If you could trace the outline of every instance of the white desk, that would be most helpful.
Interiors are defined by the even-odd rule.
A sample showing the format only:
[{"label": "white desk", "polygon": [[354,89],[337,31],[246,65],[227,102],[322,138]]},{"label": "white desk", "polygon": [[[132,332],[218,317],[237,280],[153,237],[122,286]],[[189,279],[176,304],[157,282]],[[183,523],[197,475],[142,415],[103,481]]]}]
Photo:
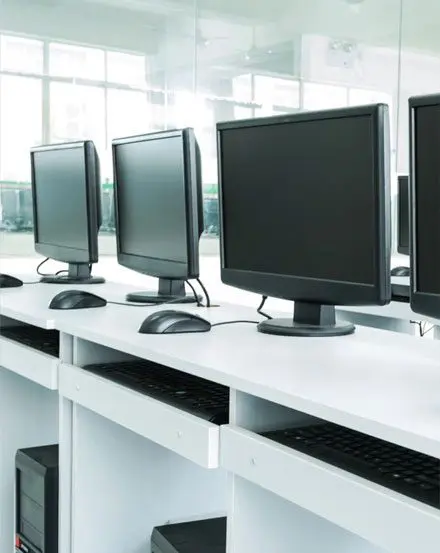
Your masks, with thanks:
[{"label": "white desk", "polygon": [[[58,376],[61,462],[61,553],[148,552],[148,537],[154,525],[224,511],[228,514],[228,553],[280,553],[325,551],[330,553],[437,552],[440,535],[440,511],[263,439],[256,432],[311,416],[322,418],[440,458],[440,343],[402,335],[359,327],[353,336],[325,339],[284,338],[259,334],[253,325],[218,326],[205,335],[146,336],[136,333],[142,320],[156,308],[139,308],[111,305],[101,309],[73,312],[51,312],[46,308],[57,287],[37,285],[25,290],[0,292],[0,314],[21,321],[51,321],[61,333],[61,362]],[[231,387],[230,424],[220,428],[81,370],[85,363],[123,359],[130,355],[145,358]],[[214,322],[256,317],[253,309],[229,306],[204,310],[184,305],[185,310],[193,309]],[[110,299],[122,300],[122,289],[109,284],[90,289]],[[13,374],[13,368],[7,372],[21,394],[23,379]],[[3,457],[12,454],[12,447],[1,434]],[[0,504],[8,513],[7,495],[2,489]],[[0,534],[0,552],[4,549],[4,533]],[[55,420],[54,406],[44,401]],[[1,427],[9,412],[2,410]],[[223,468],[232,474],[227,479]]]},{"label": "white desk", "polygon": [[[409,303],[397,302],[392,301],[390,304],[382,307],[378,306],[356,306],[352,307],[344,306],[338,307],[337,312],[340,319],[348,320],[356,325],[360,325],[413,335],[417,332],[413,321],[419,321],[422,317],[412,312]],[[392,277],[392,284],[409,285],[409,278],[401,277]]]}]

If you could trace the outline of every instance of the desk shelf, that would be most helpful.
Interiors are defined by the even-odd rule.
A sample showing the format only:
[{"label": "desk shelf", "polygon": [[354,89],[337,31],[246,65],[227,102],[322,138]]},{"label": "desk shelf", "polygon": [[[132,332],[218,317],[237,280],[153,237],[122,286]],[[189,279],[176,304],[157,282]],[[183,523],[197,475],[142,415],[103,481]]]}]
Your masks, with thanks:
[{"label": "desk shelf", "polygon": [[353,533],[386,550],[402,553],[413,553],[423,547],[424,553],[434,553],[438,548],[438,541],[440,534],[440,511],[430,507],[284,446],[251,432],[229,424],[221,428],[221,466],[232,473],[253,483],[300,507],[321,517]]},{"label": "desk shelf", "polygon": [[[51,381],[48,373],[46,380],[47,387],[36,379],[34,374],[29,375],[25,374],[26,378],[17,376],[21,371],[6,370],[0,366],[0,549],[1,553],[14,551],[14,544],[15,526],[14,522],[15,478],[15,456],[18,449],[43,445],[58,443],[59,439],[58,424],[58,405],[59,399],[56,389],[56,371],[52,373],[52,389],[48,389]],[[28,358],[30,362],[26,363],[26,357],[17,357],[17,362],[32,368],[33,372],[38,373],[38,368],[31,351]],[[0,340],[0,356],[5,357],[5,339]],[[15,352],[15,349],[8,349],[9,353]]]},{"label": "desk shelf", "polygon": [[51,390],[56,390],[58,387],[58,369],[59,359],[5,337],[0,336],[0,366]]},{"label": "desk shelf", "polygon": [[71,365],[61,365],[60,372],[60,394],[74,402],[164,447],[205,468],[217,468],[219,464],[219,443],[220,427],[188,413],[79,368]]}]

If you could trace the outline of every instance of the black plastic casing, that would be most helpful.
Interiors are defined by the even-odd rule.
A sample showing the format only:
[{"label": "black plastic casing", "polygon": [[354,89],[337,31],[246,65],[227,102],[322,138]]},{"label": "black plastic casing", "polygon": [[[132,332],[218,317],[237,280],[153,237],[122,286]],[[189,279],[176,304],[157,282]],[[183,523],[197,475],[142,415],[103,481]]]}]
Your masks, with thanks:
[{"label": "black plastic casing", "polygon": [[[59,503],[59,445],[49,445],[18,450],[16,456],[16,518],[15,522],[16,536],[16,545],[15,552],[20,553],[58,553],[58,525]],[[21,495],[26,497],[35,510],[40,511],[40,516],[34,515],[41,521],[41,527],[35,528],[25,516],[25,510],[21,505]],[[38,537],[41,543],[35,543],[36,539],[31,533]],[[24,479],[27,484],[23,489]],[[43,485],[38,484],[37,480]]]},{"label": "black plastic casing", "polygon": [[[81,141],[79,142],[67,143],[35,147],[31,149],[31,172],[33,215],[34,219],[34,229],[35,251],[48,258],[62,262],[74,264],[98,263],[98,233],[102,222],[101,205],[101,187],[99,158],[93,141]],[[34,154],[38,152],[51,152],[57,150],[65,150],[75,148],[83,149],[85,162],[86,204],[83,208],[87,210],[88,249],[79,249],[68,247],[64,245],[48,245],[40,242],[38,232],[38,220],[36,200],[36,187]],[[52,207],[56,209],[57,205]]]},{"label": "black plastic casing", "polygon": [[[410,206],[409,191],[409,176],[398,176],[398,208],[397,215],[398,241],[397,250],[399,254],[409,256],[410,254],[410,247],[409,243],[410,233],[409,227],[410,223],[410,211],[409,204]],[[408,240],[403,239],[407,236]]]},{"label": "black plastic casing", "polygon": [[[420,289],[418,281],[418,271],[417,230],[419,225],[424,224],[424,221],[419,221],[417,215],[417,188],[416,155],[416,143],[415,128],[416,112],[419,107],[424,107],[440,105],[440,94],[434,95],[420,96],[409,98],[410,124],[410,229],[410,257],[411,261],[410,296],[410,304],[413,311],[419,314],[435,318],[440,318],[440,295],[427,293]],[[439,228],[432,229],[432,232],[438,233],[440,228],[440,218],[439,221]],[[433,251],[432,256],[439,256],[440,252]],[[440,160],[439,162],[439,187],[440,185]]]},{"label": "black plastic casing", "polygon": [[[220,212],[221,260],[221,279],[225,284],[260,294],[290,300],[302,301],[327,305],[386,305],[391,299],[390,265],[391,253],[391,210],[390,187],[390,130],[388,105],[383,104],[314,112],[307,112],[264,118],[218,123],[217,132]],[[316,121],[334,118],[341,119],[368,115],[372,121],[373,135],[372,147],[374,156],[374,193],[376,217],[374,221],[375,239],[373,247],[374,251],[375,277],[371,284],[366,284],[306,278],[293,275],[283,275],[237,270],[225,265],[224,216],[225,206],[223,202],[222,167],[222,132],[225,130],[256,126]],[[350,232],[350,222],[347,220],[347,232]],[[272,143],[271,148],[277,148]],[[323,229],[324,234],[329,229]]]},{"label": "black plastic casing", "polygon": [[[188,280],[199,278],[199,240],[204,229],[202,183],[200,151],[193,128],[186,128],[177,130],[167,131],[112,140],[114,182],[115,216],[117,247],[117,256],[119,264],[140,273],[159,278]],[[183,263],[164,259],[128,254],[122,250],[120,236],[120,220],[121,216],[118,198],[118,189],[121,184],[118,180],[118,170],[115,152],[119,145],[158,140],[166,140],[170,138],[180,138],[182,143],[184,164],[185,205],[182,205],[182,215],[185,219],[187,250],[187,263]]]}]

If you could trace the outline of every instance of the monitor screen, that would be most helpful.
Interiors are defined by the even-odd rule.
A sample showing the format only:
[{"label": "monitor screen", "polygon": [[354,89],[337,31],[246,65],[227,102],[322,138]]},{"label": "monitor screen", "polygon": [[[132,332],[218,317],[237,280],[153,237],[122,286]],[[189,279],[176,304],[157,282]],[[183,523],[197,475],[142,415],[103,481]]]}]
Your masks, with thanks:
[{"label": "monitor screen", "polygon": [[415,248],[415,257],[413,265],[416,271],[415,280],[416,291],[425,294],[440,296],[440,154],[440,95],[435,103],[428,105],[421,105],[414,108],[412,124],[412,181],[415,210],[414,228]]},{"label": "monitor screen", "polygon": [[185,179],[182,140],[176,137],[163,140],[147,140],[118,146],[116,150],[116,164],[118,171],[118,184],[119,236],[121,251],[132,255],[149,257],[185,263],[187,258],[186,226],[185,207]]},{"label": "monitor screen", "polygon": [[383,105],[366,106],[218,124],[220,192],[222,277],[224,283],[262,294],[296,301],[293,319],[271,320],[257,325],[260,332],[300,336],[334,336],[352,333],[354,326],[336,322],[334,305],[386,304],[391,297],[390,274],[391,229],[390,218],[390,149],[388,107]]},{"label": "monitor screen", "polygon": [[406,176],[399,176],[398,181],[398,253],[405,255],[409,255],[410,216],[409,207],[409,178]]},{"label": "monitor screen", "polygon": [[334,118],[312,121],[279,122],[225,130],[220,133],[223,216],[224,267],[242,271],[280,275],[290,275],[302,278],[373,285],[377,269],[375,259],[376,222],[375,203],[375,155],[372,147],[374,131],[371,117],[360,116],[349,118]]},{"label": "monitor screen", "polygon": [[68,149],[58,148],[37,151],[33,153],[34,194],[36,222],[36,242],[43,245],[67,248],[74,250],[88,250],[89,234],[86,183],[86,169],[84,148],[73,147]]},{"label": "monitor screen", "polygon": [[390,260],[389,136],[388,110],[384,104],[237,122],[218,124],[222,249],[222,280],[226,283],[259,293],[293,300],[332,305],[387,303],[390,293],[389,265]]}]

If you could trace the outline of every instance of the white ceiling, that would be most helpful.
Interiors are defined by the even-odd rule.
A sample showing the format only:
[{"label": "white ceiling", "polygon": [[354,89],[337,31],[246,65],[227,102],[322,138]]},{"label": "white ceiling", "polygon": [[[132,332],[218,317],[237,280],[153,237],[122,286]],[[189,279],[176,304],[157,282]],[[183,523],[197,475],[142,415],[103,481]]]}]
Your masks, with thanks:
[{"label": "white ceiling", "polygon": [[[49,29],[65,26],[69,39],[74,40],[75,32],[81,33],[81,14],[98,32],[108,24],[107,39],[118,44],[129,38],[126,49],[134,48],[137,44],[144,45],[145,51],[153,49],[155,41],[147,40],[146,34],[154,34],[158,42],[165,35],[168,41],[175,37],[177,43],[182,37],[194,40],[195,33],[194,14],[198,16],[197,35],[213,43],[221,39],[221,49],[235,51],[248,49],[254,42],[263,41],[266,46],[269,35],[274,44],[295,39],[299,34],[316,34],[395,48],[399,46],[401,0],[363,0],[356,6],[350,5],[353,0],[0,0],[0,25],[16,32],[28,32],[32,25],[23,15],[34,13],[43,21],[43,17],[54,22]],[[408,48],[440,53],[440,0],[403,0],[403,45]],[[5,17],[12,11],[16,12],[16,18]]]}]

